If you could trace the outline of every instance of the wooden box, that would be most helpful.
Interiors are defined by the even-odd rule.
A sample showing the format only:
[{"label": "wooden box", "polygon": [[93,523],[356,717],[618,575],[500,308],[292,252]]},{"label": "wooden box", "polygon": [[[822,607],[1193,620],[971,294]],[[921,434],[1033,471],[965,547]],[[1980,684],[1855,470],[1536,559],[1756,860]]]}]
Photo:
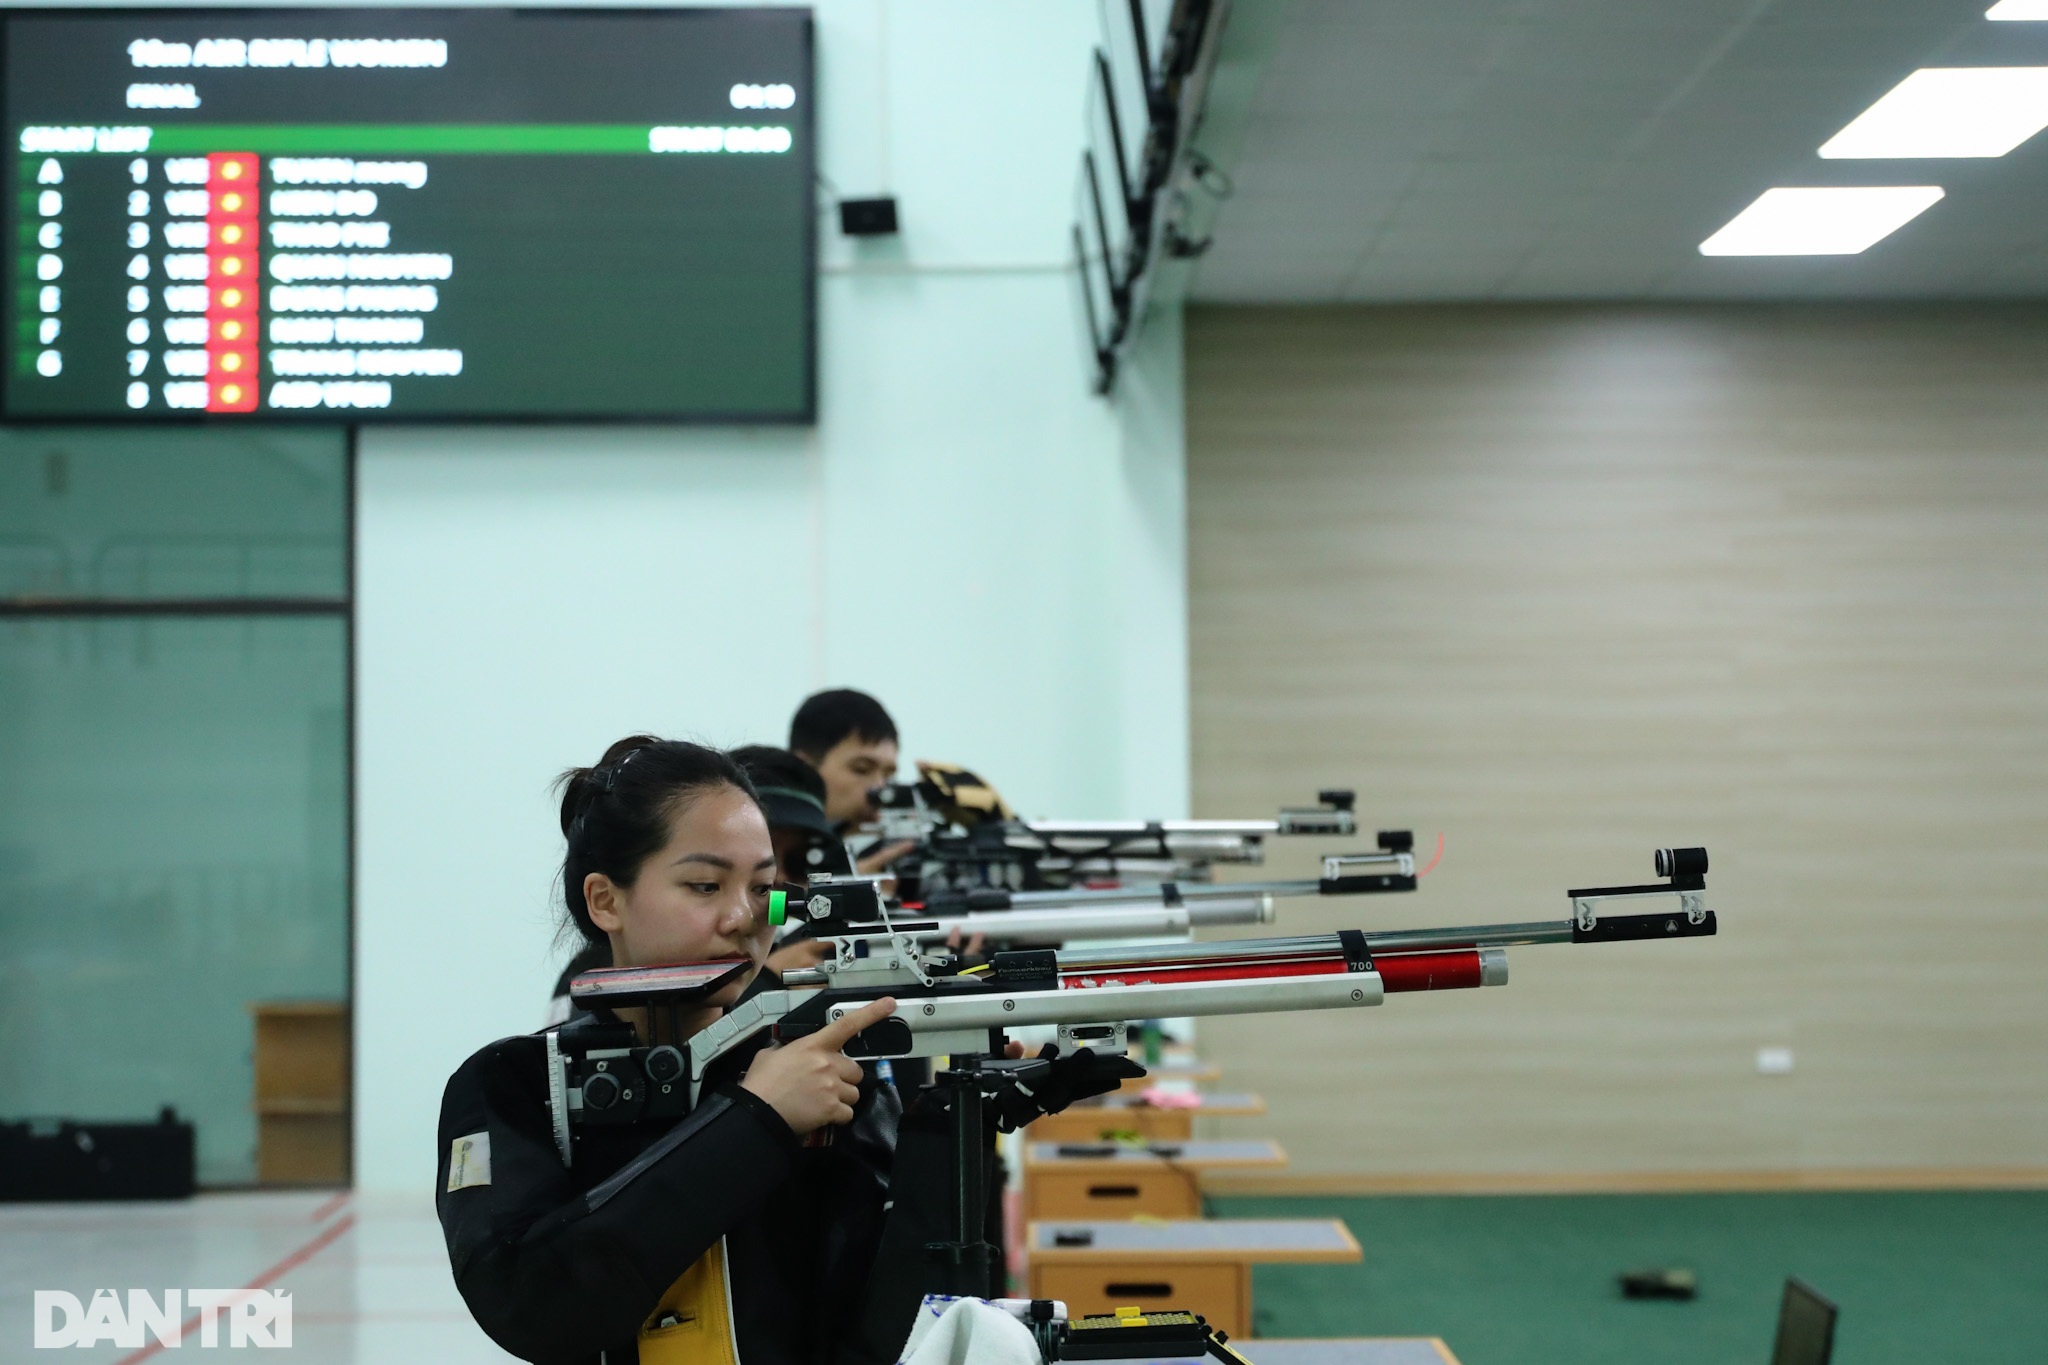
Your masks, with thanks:
[{"label": "wooden box", "polygon": [[1066,1171],[1038,1168],[1027,1175],[1024,1188],[1025,1215],[1029,1219],[1107,1219],[1140,1217],[1191,1218],[1201,1215],[1201,1196],[1194,1172],[1163,1166],[1120,1170]]},{"label": "wooden box", "polygon": [[1095,1142],[1113,1140],[1120,1134],[1132,1134],[1147,1142],[1179,1142],[1191,1139],[1195,1117],[1257,1116],[1266,1112],[1263,1100],[1252,1094],[1199,1093],[1194,1107],[1166,1107],[1140,1103],[1136,1094],[1112,1094],[1104,1099],[1078,1104],[1058,1113],[1041,1117],[1028,1126],[1031,1140],[1051,1142]]},{"label": "wooden box", "polygon": [[1133,1134],[1144,1141],[1185,1141],[1192,1137],[1194,1110],[1125,1106],[1112,1108],[1092,1105],[1077,1105],[1061,1112],[1040,1117],[1031,1123],[1026,1130],[1030,1140],[1068,1143],[1109,1141],[1126,1134]]},{"label": "wooden box", "polygon": [[1202,1211],[1200,1181],[1204,1171],[1284,1168],[1287,1157],[1277,1143],[1265,1139],[1184,1143],[1146,1148],[1094,1149],[1031,1141],[1025,1149],[1023,1193],[1026,1220],[1068,1219],[1101,1220],[1147,1217],[1178,1219],[1199,1217]]},{"label": "wooden box", "polygon": [[1252,1323],[1252,1265],[1277,1262],[1357,1262],[1361,1251],[1345,1226],[1337,1220],[1178,1220],[1174,1221],[1037,1221],[1026,1230],[1029,1296],[1065,1300],[1070,1316],[1113,1312],[1117,1307],[1134,1306],[1150,1310],[1176,1308],[1198,1313],[1231,1337],[1249,1336]]},{"label": "wooden box", "polygon": [[1032,1268],[1031,1296],[1065,1301],[1070,1316],[1113,1313],[1117,1307],[1134,1306],[1150,1311],[1178,1309],[1199,1313],[1214,1327],[1234,1339],[1249,1333],[1252,1311],[1249,1264],[1137,1263],[1109,1266],[1062,1265]]},{"label": "wooden box", "polygon": [[348,1006],[333,1002],[254,1003],[250,1008],[254,1024],[254,1107],[257,1117],[257,1179],[260,1184],[346,1185],[350,1178],[350,1043]]}]

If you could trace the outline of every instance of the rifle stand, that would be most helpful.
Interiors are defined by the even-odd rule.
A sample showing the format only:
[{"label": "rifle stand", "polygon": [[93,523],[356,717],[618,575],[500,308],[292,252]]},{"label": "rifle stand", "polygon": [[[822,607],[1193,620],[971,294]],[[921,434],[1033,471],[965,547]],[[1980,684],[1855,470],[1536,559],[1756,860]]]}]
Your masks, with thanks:
[{"label": "rifle stand", "polygon": [[1019,1083],[1037,1080],[1049,1073],[1049,1063],[1041,1058],[1007,1059],[978,1054],[954,1054],[949,1067],[937,1073],[932,1085],[943,1096],[951,1118],[949,1240],[927,1243],[925,1250],[935,1269],[932,1292],[979,1298],[1002,1298],[1008,1287],[997,1279],[1007,1268],[1001,1249],[988,1241],[991,1154],[987,1122],[989,1101],[998,1101],[998,1113],[1016,1106],[999,1103]]},{"label": "rifle stand", "polygon": [[984,1088],[991,1078],[985,1067],[989,1059],[978,1055],[952,1057],[952,1065],[934,1076],[934,1086],[944,1095],[951,1118],[951,1205],[948,1240],[926,1244],[926,1253],[936,1265],[935,1291],[965,1297],[1000,1297],[1000,1289],[992,1284],[997,1249],[987,1241],[987,1148],[984,1124]]}]

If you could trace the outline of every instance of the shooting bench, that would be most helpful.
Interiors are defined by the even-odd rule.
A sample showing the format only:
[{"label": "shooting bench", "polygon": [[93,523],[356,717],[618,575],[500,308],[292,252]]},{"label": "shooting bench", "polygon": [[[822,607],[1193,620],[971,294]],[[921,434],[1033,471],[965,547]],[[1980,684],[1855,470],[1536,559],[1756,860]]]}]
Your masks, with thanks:
[{"label": "shooting bench", "polygon": [[1064,1300],[1072,1315],[1109,1313],[1126,1304],[1148,1309],[1180,1308],[1202,1314],[1212,1326],[1234,1338],[1249,1334],[1253,1316],[1251,1267],[1258,1263],[1292,1262],[1351,1263],[1363,1259],[1359,1245],[1340,1220],[1232,1220],[1152,1221],[1040,1221],[1028,1225],[1026,1240],[1030,1297]]},{"label": "shooting bench", "polygon": [[1035,1142],[1098,1142],[1112,1140],[1119,1134],[1132,1134],[1148,1142],[1182,1142],[1192,1137],[1194,1117],[1262,1116],[1267,1110],[1261,1097],[1246,1093],[1194,1093],[1195,1105],[1155,1105],[1142,1102],[1137,1094],[1125,1091],[1106,1096],[1100,1101],[1084,1101],[1061,1112],[1039,1118],[1026,1130]]},{"label": "shooting bench", "polygon": [[1286,1166],[1287,1158],[1278,1144],[1268,1140],[1196,1141],[1154,1145],[1029,1143],[1025,1150],[1023,1198],[1027,1220],[1062,1219],[1104,1220],[1145,1216],[1172,1219],[1198,1218],[1202,1213],[1199,1179],[1204,1170],[1272,1169]]}]

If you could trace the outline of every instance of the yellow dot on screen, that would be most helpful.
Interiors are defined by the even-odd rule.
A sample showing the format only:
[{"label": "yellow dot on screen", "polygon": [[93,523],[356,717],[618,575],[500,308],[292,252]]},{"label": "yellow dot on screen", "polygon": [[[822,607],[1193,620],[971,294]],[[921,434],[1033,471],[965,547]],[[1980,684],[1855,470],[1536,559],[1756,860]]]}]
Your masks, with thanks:
[{"label": "yellow dot on screen", "polygon": [[239,243],[244,233],[239,226],[230,224],[224,227],[221,236],[223,242],[230,244]]},{"label": "yellow dot on screen", "polygon": [[238,339],[243,330],[242,324],[237,321],[229,320],[222,324],[220,331],[222,337],[229,340]]},{"label": "yellow dot on screen", "polygon": [[221,293],[220,300],[223,306],[230,308],[235,308],[241,306],[243,299],[242,290],[229,288]]},{"label": "yellow dot on screen", "polygon": [[221,270],[223,274],[232,276],[240,273],[242,266],[241,258],[229,257],[222,260],[221,265]]},{"label": "yellow dot on screen", "polygon": [[234,352],[221,356],[220,365],[224,371],[232,372],[238,370],[242,363],[242,357]]},{"label": "yellow dot on screen", "polygon": [[222,164],[221,169],[221,174],[224,179],[237,179],[243,174],[243,164],[237,161],[229,161]]},{"label": "yellow dot on screen", "polygon": [[238,403],[243,395],[242,387],[233,383],[222,387],[219,392],[221,400],[227,403]]},{"label": "yellow dot on screen", "polygon": [[243,197],[237,193],[230,192],[222,196],[220,202],[222,209],[231,212],[238,212],[243,206]]}]

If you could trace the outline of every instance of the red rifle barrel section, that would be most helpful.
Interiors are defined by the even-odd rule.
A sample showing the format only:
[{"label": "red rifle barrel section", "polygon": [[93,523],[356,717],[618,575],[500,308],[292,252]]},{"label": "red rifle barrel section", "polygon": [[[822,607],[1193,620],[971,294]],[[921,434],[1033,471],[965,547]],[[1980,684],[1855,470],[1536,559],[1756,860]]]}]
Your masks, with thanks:
[{"label": "red rifle barrel section", "polygon": [[[1061,980],[1062,989],[1092,989],[1143,984],[1182,984],[1191,982],[1294,978],[1346,973],[1350,968],[1340,955],[1258,963],[1213,963],[1138,965],[1119,969],[1065,973]],[[1481,958],[1477,948],[1379,955],[1373,960],[1387,994],[1418,991],[1475,988],[1482,986]]]}]

